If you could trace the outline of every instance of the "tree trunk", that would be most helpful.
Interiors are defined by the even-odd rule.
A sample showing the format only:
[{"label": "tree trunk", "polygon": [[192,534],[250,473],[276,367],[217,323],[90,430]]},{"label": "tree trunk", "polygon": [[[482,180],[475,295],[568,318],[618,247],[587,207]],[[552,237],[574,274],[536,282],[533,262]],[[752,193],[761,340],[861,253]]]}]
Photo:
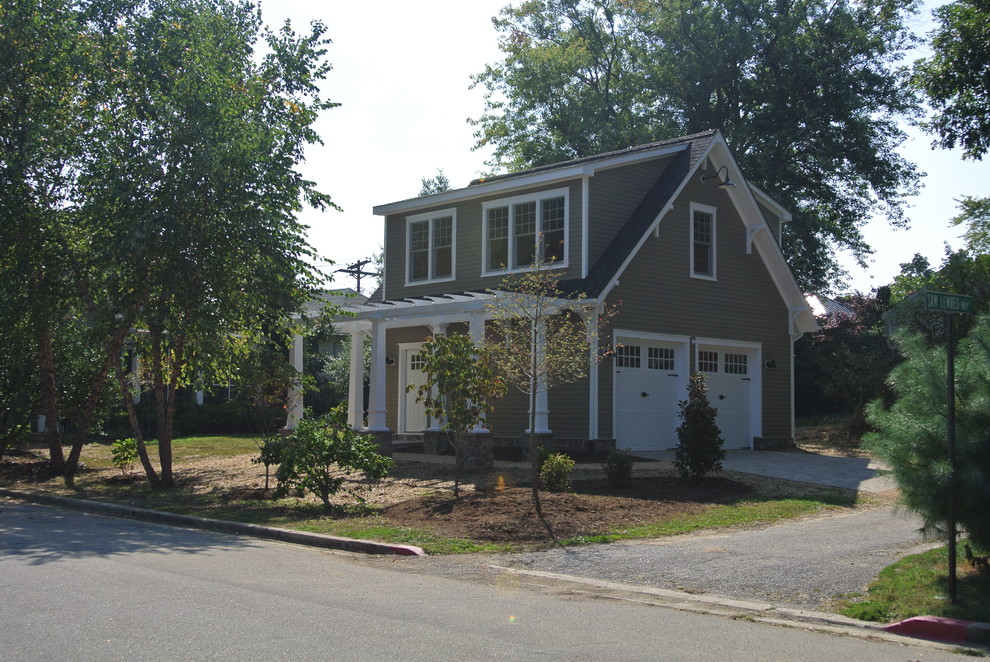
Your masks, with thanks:
[{"label": "tree trunk", "polygon": [[129,386],[127,377],[118,361],[116,368],[116,377],[123,396],[125,406],[141,463],[146,473],[150,484],[153,489],[159,489],[161,485],[160,479],[149,457],[135,406],[132,398],[129,394]]},{"label": "tree trunk", "polygon": [[[159,458],[161,470],[160,475],[161,487],[168,489],[174,488],[174,478],[172,472],[172,419],[169,415],[170,408],[174,415],[174,383],[166,384],[164,375],[162,337],[162,329],[151,330],[152,344],[153,373],[156,409],[156,417],[157,435],[159,442]],[[175,373],[176,357],[173,357],[173,369],[171,373]]]},{"label": "tree trunk", "polygon": [[46,322],[42,322],[38,337],[38,352],[40,372],[42,409],[46,418],[46,435],[49,451],[49,464],[48,471],[50,476],[57,476],[64,471],[66,464],[60,433],[58,428],[59,414],[58,410],[53,341],[50,329]]}]

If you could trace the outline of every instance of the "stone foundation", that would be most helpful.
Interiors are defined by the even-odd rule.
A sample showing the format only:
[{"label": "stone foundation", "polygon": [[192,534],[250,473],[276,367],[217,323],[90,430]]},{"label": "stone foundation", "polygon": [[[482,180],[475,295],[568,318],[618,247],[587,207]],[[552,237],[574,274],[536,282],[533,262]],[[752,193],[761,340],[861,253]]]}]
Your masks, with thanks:
[{"label": "stone foundation", "polygon": [[461,473],[478,473],[492,470],[494,466],[493,439],[490,433],[468,434],[458,447],[456,454],[457,469]]},{"label": "stone foundation", "polygon": [[390,458],[393,452],[392,440],[393,434],[391,430],[382,430],[380,431],[366,431],[363,433],[374,437],[379,447],[379,453]]}]

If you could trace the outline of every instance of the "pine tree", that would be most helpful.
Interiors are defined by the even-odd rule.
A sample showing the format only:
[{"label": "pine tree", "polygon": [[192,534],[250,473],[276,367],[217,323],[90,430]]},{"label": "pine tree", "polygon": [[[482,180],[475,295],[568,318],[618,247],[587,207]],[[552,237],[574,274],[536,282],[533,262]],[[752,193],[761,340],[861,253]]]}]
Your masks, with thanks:
[{"label": "pine tree", "polygon": [[708,400],[704,374],[693,373],[688,383],[688,399],[678,403],[681,423],[677,429],[679,445],[676,450],[674,463],[682,477],[702,477],[707,474],[721,471],[725,454],[721,432],[716,422],[717,411]]}]

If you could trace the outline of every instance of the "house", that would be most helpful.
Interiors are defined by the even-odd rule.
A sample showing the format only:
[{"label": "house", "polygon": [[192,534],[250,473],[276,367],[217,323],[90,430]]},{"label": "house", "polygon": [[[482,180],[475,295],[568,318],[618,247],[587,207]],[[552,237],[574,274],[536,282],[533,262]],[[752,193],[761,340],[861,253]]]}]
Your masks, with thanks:
[{"label": "house", "polygon": [[[583,293],[596,305],[621,303],[610,327],[599,332],[616,349],[609,359],[590,368],[588,379],[539,394],[536,404],[536,433],[558,440],[614,440],[617,447],[636,450],[668,449],[677,445],[678,401],[684,399],[691,371],[705,372],[726,448],[760,448],[793,438],[793,341],[818,326],[778,247],[790,213],[745,179],[720,132],[711,131],[476,181],[464,188],[377,206],[374,211],[385,218],[385,263],[382,289],[335,326],[353,336],[349,422],[385,440],[413,438],[440,427],[404,387],[424,380],[419,346],[430,333],[467,332],[479,341],[484,335],[487,306],[506,274],[528,269],[538,259],[553,260],[563,290]],[[518,394],[505,397],[488,416],[487,428],[495,438],[522,437],[528,426],[528,399]],[[365,336],[370,338],[372,358],[367,422],[362,421],[360,359]]]}]

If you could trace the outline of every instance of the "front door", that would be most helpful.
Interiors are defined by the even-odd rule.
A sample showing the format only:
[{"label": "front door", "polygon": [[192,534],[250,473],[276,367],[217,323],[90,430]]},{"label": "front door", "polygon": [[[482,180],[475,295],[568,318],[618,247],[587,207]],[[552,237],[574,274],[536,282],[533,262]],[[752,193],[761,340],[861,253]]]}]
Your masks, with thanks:
[{"label": "front door", "polygon": [[[399,432],[406,434],[416,434],[421,433],[428,427],[429,423],[424,404],[417,401],[418,393],[418,387],[427,383],[427,376],[423,369],[424,365],[419,346],[400,348],[401,365],[399,385],[400,390],[399,399],[401,406]],[[411,384],[413,388],[408,391],[406,386]]]}]

